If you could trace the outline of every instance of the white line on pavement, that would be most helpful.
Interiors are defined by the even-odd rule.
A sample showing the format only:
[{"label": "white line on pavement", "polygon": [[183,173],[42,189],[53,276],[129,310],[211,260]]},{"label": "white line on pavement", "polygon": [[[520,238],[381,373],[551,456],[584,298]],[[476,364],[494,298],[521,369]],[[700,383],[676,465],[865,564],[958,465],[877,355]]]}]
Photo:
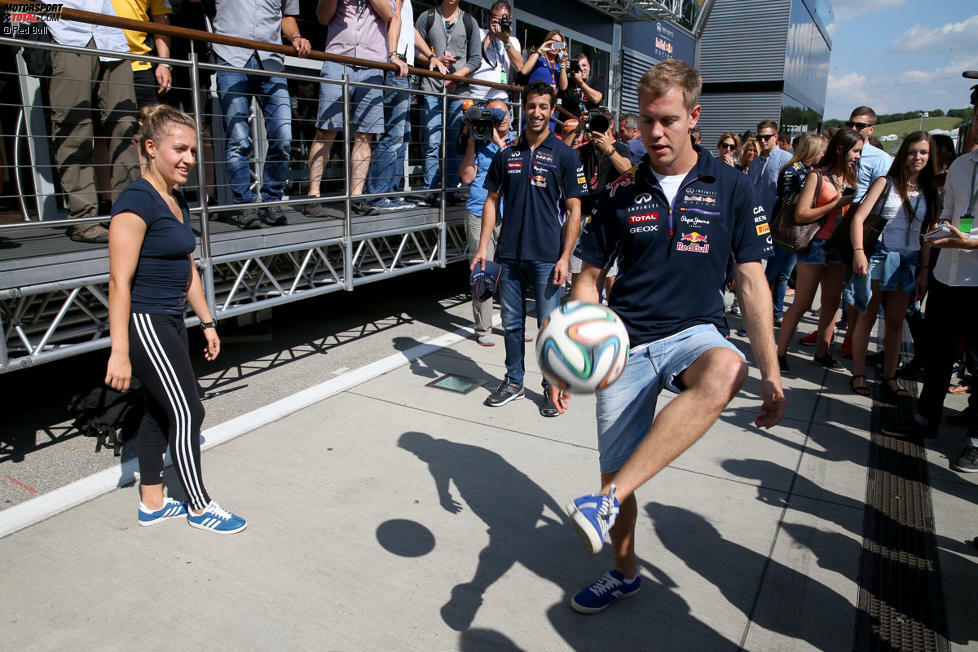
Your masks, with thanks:
[{"label": "white line on pavement", "polygon": [[[202,431],[202,451],[221,444],[318,402],[425,356],[439,349],[449,347],[472,335],[473,329],[464,327],[443,335],[336,377]],[[0,512],[0,538],[41,521],[135,481],[138,468],[138,459],[134,457],[124,462],[18,504]],[[501,320],[498,314],[493,317],[493,326],[499,325]],[[167,454],[166,465],[172,464]]]}]

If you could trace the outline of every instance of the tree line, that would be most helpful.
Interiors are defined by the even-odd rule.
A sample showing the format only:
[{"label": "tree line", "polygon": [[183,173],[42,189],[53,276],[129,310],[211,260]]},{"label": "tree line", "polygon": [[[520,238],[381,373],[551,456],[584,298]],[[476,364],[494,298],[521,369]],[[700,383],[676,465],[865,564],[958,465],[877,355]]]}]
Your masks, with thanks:
[{"label": "tree line", "polygon": [[[946,111],[939,109],[928,110],[929,117],[944,117],[959,118],[963,120],[974,120],[975,112],[974,106],[960,109],[953,109]],[[906,120],[919,119],[922,112],[921,110],[915,110],[906,112],[889,114],[879,114],[877,123],[882,124]],[[834,128],[842,126],[846,120],[831,119],[824,122],[824,126],[830,128]]]}]

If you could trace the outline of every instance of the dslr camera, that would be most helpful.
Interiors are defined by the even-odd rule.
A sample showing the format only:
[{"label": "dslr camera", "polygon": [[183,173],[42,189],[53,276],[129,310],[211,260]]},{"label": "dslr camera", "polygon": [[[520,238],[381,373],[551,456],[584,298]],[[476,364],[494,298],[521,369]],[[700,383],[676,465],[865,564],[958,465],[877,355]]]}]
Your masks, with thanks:
[{"label": "dslr camera", "polygon": [[480,106],[472,106],[463,113],[463,122],[469,125],[469,136],[477,142],[488,142],[492,140],[495,125],[505,120],[507,114],[504,110],[497,108],[490,109]]},{"label": "dslr camera", "polygon": [[512,28],[512,19],[508,16],[504,16],[496,21],[499,25],[501,31],[506,32],[511,32]]},{"label": "dslr camera", "polygon": [[598,110],[591,110],[588,114],[584,122],[583,129],[584,133],[589,133],[593,132],[604,133],[608,130],[611,125],[610,121],[602,111]]},{"label": "dslr camera", "polygon": [[580,62],[576,59],[572,59],[569,63],[569,72],[572,74],[577,74],[581,73]]}]

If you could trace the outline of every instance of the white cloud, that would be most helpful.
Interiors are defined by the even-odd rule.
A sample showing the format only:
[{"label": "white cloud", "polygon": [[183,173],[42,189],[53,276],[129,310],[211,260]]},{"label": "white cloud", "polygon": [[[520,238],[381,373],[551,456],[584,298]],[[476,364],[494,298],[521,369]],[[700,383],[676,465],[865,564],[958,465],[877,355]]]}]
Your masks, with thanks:
[{"label": "white cloud", "polygon": [[961,77],[961,71],[968,69],[978,69],[978,55],[956,58],[946,65],[930,70],[909,70],[894,78],[884,73],[870,76],[855,72],[828,76],[825,117],[843,119],[847,118],[852,107],[863,105],[872,106],[877,113],[883,114],[918,110],[963,108],[967,106],[971,86],[976,82]]},{"label": "white cloud", "polygon": [[917,24],[895,39],[891,44],[891,49],[902,51],[946,51],[950,50],[965,51],[978,51],[978,14],[956,23],[948,23],[940,27],[929,27]]},{"label": "white cloud", "polygon": [[835,15],[835,24],[847,21],[860,15],[883,9],[887,9],[900,6],[906,4],[907,0],[833,0],[832,4],[832,8]]}]

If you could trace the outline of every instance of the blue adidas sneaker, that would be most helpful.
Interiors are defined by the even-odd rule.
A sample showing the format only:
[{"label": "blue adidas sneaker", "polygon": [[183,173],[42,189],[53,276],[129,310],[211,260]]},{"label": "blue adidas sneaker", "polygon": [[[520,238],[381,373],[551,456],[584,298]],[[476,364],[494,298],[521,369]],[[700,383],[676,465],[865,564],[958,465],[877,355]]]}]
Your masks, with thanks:
[{"label": "blue adidas sneaker", "polygon": [[603,544],[606,540],[619,512],[619,501],[615,498],[616,486],[612,483],[609,495],[601,494],[593,494],[580,497],[569,502],[565,509],[573,524],[582,543],[591,555],[596,555],[601,551]]},{"label": "blue adidas sneaker", "polygon": [[140,526],[149,526],[154,525],[171,518],[186,515],[187,511],[185,503],[177,501],[168,497],[160,509],[154,511],[147,508],[140,502],[138,513],[138,521]]},{"label": "blue adidas sneaker", "polygon": [[618,600],[632,596],[640,590],[641,582],[641,577],[637,576],[633,581],[628,582],[621,573],[613,569],[606,573],[594,583],[578,592],[571,600],[571,607],[579,613],[590,614],[602,611]]},{"label": "blue adidas sneaker", "polygon": [[207,530],[220,534],[233,534],[241,531],[246,528],[247,524],[246,520],[222,508],[216,502],[211,501],[201,514],[197,515],[188,510],[187,517],[189,525],[196,528]]}]

